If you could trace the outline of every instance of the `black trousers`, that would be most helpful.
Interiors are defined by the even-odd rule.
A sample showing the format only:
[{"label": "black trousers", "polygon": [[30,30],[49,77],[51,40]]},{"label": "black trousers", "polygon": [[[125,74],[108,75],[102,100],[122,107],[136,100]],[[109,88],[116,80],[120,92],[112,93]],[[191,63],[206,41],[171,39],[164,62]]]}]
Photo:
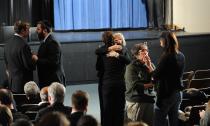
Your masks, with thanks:
[{"label": "black trousers", "polygon": [[124,84],[118,84],[123,86],[112,86],[117,84],[112,83],[109,84],[103,83],[102,88],[102,95],[103,105],[103,109],[102,118],[103,116],[102,126],[123,126],[124,122],[124,117],[125,99],[125,88]]},{"label": "black trousers", "polygon": [[165,0],[145,0],[146,4],[145,2],[146,6],[147,13],[148,23],[149,27],[156,27],[160,28],[165,24],[164,11]]}]

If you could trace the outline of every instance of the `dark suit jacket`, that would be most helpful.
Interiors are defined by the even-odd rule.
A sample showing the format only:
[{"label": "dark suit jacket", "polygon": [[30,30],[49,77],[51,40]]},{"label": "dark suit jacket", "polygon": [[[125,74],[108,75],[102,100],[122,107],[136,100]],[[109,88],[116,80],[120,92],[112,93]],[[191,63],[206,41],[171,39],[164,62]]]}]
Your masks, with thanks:
[{"label": "dark suit jacket", "polygon": [[38,73],[39,81],[40,88],[47,86],[48,86],[53,82],[59,82],[65,85],[65,76],[63,67],[62,62],[62,56],[60,44],[56,41],[54,39],[51,35],[49,35],[45,42],[41,43],[41,44],[38,51],[38,58],[39,58],[37,62]]},{"label": "dark suit jacket", "polygon": [[70,115],[72,110],[72,108],[67,106],[64,106],[63,103],[54,103],[53,105],[46,107],[48,108],[44,108],[40,110],[39,110],[36,116],[35,121],[38,122],[39,121],[41,117],[50,112],[55,112],[55,111],[63,113],[65,115],[66,115],[67,118],[70,119]]},{"label": "dark suit jacket", "polygon": [[31,108],[27,111],[38,111],[49,106],[51,104],[47,102],[43,103],[42,103],[37,106]]},{"label": "dark suit jacket", "polygon": [[71,126],[77,126],[77,124],[80,118],[85,115],[85,112],[75,112],[70,115],[70,120]]},{"label": "dark suit jacket", "polygon": [[25,83],[33,80],[33,71],[35,68],[35,66],[32,61],[32,55],[31,50],[29,46],[24,39],[18,36],[14,35],[12,38],[7,41],[5,46],[4,55],[6,66],[9,72],[9,87],[13,92],[18,93],[24,93],[23,88]]}]

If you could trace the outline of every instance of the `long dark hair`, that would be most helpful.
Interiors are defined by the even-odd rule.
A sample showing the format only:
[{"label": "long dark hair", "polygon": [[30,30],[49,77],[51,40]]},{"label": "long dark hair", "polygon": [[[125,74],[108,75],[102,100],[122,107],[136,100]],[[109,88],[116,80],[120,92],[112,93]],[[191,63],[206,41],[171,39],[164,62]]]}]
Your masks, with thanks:
[{"label": "long dark hair", "polygon": [[160,40],[161,38],[164,42],[164,53],[168,54],[173,53],[178,53],[179,51],[179,46],[178,41],[176,35],[172,32],[168,31],[165,31],[164,33],[163,31],[160,37]]},{"label": "long dark hair", "polygon": [[102,36],[102,40],[105,44],[108,48],[109,47],[113,45],[114,45],[113,38],[113,32],[111,31],[105,31]]}]

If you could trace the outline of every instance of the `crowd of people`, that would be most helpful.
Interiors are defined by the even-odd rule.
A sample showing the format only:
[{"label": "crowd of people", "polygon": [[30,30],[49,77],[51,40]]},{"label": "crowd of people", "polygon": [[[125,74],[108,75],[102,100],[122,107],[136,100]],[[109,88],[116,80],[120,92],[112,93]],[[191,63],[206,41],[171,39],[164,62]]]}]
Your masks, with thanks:
[{"label": "crowd of people", "polygon": [[[146,42],[135,44],[130,52],[126,47],[126,42],[122,33],[114,33],[111,31],[105,31],[102,36],[103,45],[96,49],[95,53],[97,57],[96,68],[99,80],[98,85],[98,93],[100,104],[101,126],[121,126],[125,125],[132,126],[178,126],[178,113],[182,98],[181,92],[183,89],[182,78],[185,65],[185,59],[184,55],[179,49],[179,44],[175,33],[168,31],[162,32],[160,38],[160,46],[163,50],[160,56],[158,64],[153,64],[149,54],[149,48]],[[89,98],[88,92],[78,90],[72,94],[71,100],[72,106],[64,106],[65,88],[65,77],[62,60],[62,51],[59,42],[56,41],[51,34],[51,27],[49,23],[45,21],[38,22],[36,32],[41,43],[37,53],[31,51],[30,46],[27,44],[26,39],[29,33],[29,24],[25,22],[17,21],[14,26],[15,33],[13,37],[6,42],[4,55],[5,59],[6,69],[8,73],[8,86],[4,88],[0,89],[0,124],[3,126],[11,125],[16,126],[25,125],[30,126],[34,125],[41,126],[98,126],[99,124],[93,116],[86,114]],[[26,95],[27,102],[24,104],[36,104],[36,106],[26,107],[23,105],[17,107],[16,102],[12,95],[17,93],[21,93]],[[39,82],[37,84],[33,80],[33,71],[37,66]],[[36,116],[31,122],[27,114],[28,111],[36,111]],[[200,114],[203,118],[202,123],[206,120],[204,112]]]}]

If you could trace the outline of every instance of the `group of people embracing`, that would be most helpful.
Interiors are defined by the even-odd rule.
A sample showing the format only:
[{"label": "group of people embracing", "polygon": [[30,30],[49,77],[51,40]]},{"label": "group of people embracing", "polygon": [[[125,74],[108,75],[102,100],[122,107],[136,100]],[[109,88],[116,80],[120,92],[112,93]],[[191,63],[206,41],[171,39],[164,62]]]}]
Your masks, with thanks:
[{"label": "group of people embracing", "polygon": [[123,126],[125,121],[125,120],[136,121],[142,121],[146,123],[150,126],[167,126],[168,122],[172,126],[178,126],[178,112],[182,97],[181,96],[181,91],[183,88],[182,80],[185,64],[185,58],[182,52],[179,51],[179,44],[175,33],[168,31],[162,32],[160,38],[160,46],[164,49],[156,66],[153,64],[149,54],[147,43],[143,43],[135,44],[131,50],[131,55],[125,46],[126,44],[124,37],[121,33],[113,33],[110,31],[105,31],[102,36],[103,46],[97,48],[95,52],[97,56],[96,69],[98,71],[99,83],[98,87],[101,113],[101,126]]}]

